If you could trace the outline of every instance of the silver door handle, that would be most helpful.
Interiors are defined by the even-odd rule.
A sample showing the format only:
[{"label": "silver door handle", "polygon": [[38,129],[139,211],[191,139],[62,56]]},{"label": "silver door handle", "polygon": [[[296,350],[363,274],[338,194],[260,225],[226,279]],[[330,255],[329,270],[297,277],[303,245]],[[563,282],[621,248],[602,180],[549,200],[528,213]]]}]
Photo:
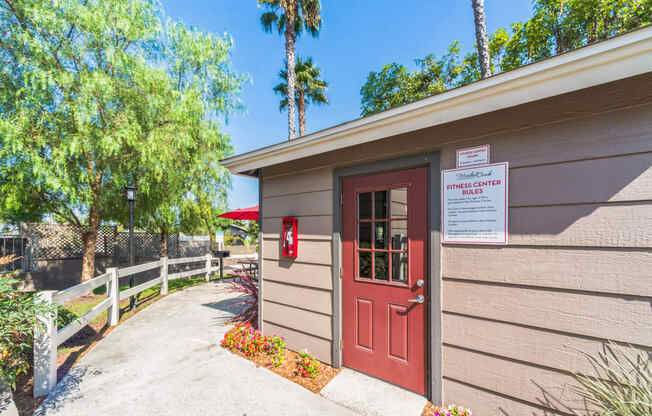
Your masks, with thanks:
[{"label": "silver door handle", "polygon": [[414,303],[418,303],[420,304],[424,303],[425,299],[423,295],[418,295],[416,299],[408,299],[408,302]]}]

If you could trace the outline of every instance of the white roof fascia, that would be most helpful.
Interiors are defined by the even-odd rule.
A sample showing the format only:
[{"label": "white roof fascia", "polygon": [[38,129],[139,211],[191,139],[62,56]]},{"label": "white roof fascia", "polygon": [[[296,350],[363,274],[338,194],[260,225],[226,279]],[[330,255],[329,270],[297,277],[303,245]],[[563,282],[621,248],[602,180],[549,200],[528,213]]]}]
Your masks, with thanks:
[{"label": "white roof fascia", "polygon": [[406,105],[338,125],[295,139],[224,159],[221,163],[234,173],[238,174],[252,171],[256,169],[315,155],[388,137],[514,106],[638,75],[652,71],[652,25],[629,33],[510,71]]}]

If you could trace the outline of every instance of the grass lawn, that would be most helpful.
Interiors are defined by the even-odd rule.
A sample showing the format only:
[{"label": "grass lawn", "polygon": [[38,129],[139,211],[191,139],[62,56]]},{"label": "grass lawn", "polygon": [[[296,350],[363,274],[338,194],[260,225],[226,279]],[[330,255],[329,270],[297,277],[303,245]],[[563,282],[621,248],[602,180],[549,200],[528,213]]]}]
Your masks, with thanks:
[{"label": "grass lawn", "polygon": [[[85,295],[58,307],[58,328],[61,329],[77,318],[82,316],[106,298],[106,286],[101,286],[93,291],[92,294]],[[63,355],[77,349],[87,341],[92,334],[89,333],[89,329],[97,334],[97,330],[105,326],[107,322],[107,317],[108,311],[104,311],[88,325],[64,343],[58,348],[59,358]],[[124,320],[129,318],[139,311],[143,307],[161,298],[160,291],[160,283],[136,295],[136,307],[134,311],[129,310],[129,299],[120,302],[120,323]],[[190,287],[205,283],[205,279],[203,275],[195,277],[172,280],[168,282],[168,294]],[[126,290],[130,287],[126,285],[120,287],[120,291]],[[212,276],[210,280],[219,280],[218,276]],[[225,276],[226,279],[231,276]]]},{"label": "grass lawn", "polygon": [[[57,371],[58,381],[67,374],[71,367],[100,340],[114,328],[107,326],[107,316],[109,312],[105,311],[65,342],[58,347]],[[63,328],[77,318],[82,316],[106,298],[106,287],[102,286],[90,293],[58,307],[58,329]],[[32,373],[18,379],[17,389],[14,393],[14,399],[20,416],[32,416],[34,409],[40,404],[40,400],[33,400],[33,382]],[[129,299],[120,302],[120,318],[119,325],[151,303],[163,298],[160,294],[160,283],[138,294],[137,298],[136,307],[133,311],[129,310]],[[168,294],[207,282],[202,274],[195,277],[172,280],[168,282]],[[210,280],[221,280],[215,274]],[[120,291],[125,290],[129,286],[121,286]],[[225,279],[233,276],[227,275]]]}]

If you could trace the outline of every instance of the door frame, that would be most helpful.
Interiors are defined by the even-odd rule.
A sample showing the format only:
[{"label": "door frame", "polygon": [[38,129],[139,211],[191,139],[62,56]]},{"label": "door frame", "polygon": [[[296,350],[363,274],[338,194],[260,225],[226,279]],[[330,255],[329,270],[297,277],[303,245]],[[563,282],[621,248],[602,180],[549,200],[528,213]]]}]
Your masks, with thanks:
[{"label": "door frame", "polygon": [[341,283],[342,269],[341,261],[342,255],[341,233],[342,227],[342,180],[347,177],[360,176],[421,167],[428,167],[428,194],[427,221],[429,229],[427,247],[427,267],[429,280],[426,319],[426,363],[427,397],[435,404],[442,404],[442,382],[441,291],[440,239],[441,221],[441,194],[440,151],[423,154],[379,161],[350,167],[336,168],[333,173],[333,229],[332,242],[333,264],[332,272],[333,288],[333,328],[332,361],[334,367],[339,368],[342,363],[342,287]]}]

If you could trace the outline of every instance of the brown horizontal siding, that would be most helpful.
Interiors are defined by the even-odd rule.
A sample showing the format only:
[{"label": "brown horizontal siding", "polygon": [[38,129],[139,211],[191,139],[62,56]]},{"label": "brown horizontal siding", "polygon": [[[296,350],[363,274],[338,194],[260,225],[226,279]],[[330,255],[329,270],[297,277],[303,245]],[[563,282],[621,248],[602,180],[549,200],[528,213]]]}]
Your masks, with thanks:
[{"label": "brown horizontal siding", "polygon": [[332,196],[332,190],[309,192],[276,197],[268,197],[263,199],[264,211],[264,218],[292,216],[332,215],[333,211]]},{"label": "brown horizontal siding", "polygon": [[[576,348],[595,353],[607,338],[652,349],[651,281],[652,247],[652,105],[651,74],[442,125],[263,169],[263,176],[271,179],[263,203],[278,204],[263,219],[265,271],[275,267],[286,284],[270,281],[263,282],[264,298],[297,309],[329,315],[332,302],[329,291],[316,289],[327,277],[312,280],[306,275],[320,271],[312,265],[333,254],[329,250],[321,254],[317,248],[329,246],[332,234],[332,168],[441,150],[441,169],[455,168],[455,148],[491,143],[492,162],[510,162],[510,247],[446,246],[442,248],[444,373],[444,404],[455,403],[471,407],[477,415],[540,415],[556,413],[541,409],[559,407],[558,399],[566,404],[576,400],[564,386],[573,381],[567,370],[588,371],[587,364],[568,350]],[[278,261],[278,245],[282,215],[299,217],[300,244],[311,241],[301,260],[293,263]],[[264,325],[286,331],[295,348],[323,348],[323,355],[330,357],[330,343],[305,329],[288,329],[302,324],[288,319],[287,325],[271,323]]]},{"label": "brown horizontal siding", "polygon": [[[275,175],[266,168],[263,173],[262,264],[262,316],[264,332],[268,334],[275,333],[285,337],[290,347],[295,350],[307,349],[321,360],[331,363],[332,331],[332,258],[331,254],[333,201],[332,192],[333,182],[331,169],[309,169],[301,171],[295,169],[288,175]],[[298,258],[287,259],[280,256],[280,243],[283,217],[298,217]]]},{"label": "brown horizontal siding", "polygon": [[[604,113],[577,115],[569,115],[568,119],[564,119],[547,123],[536,122],[523,128],[486,135],[479,133],[477,138],[471,139],[471,135],[463,142],[444,147],[441,162],[442,169],[455,168],[456,159],[455,148],[491,143],[491,157],[493,162],[509,161],[512,168],[580,160],[601,158],[626,154],[648,152],[652,151],[652,104],[648,103],[640,106],[630,107]],[[496,118],[486,117],[486,123],[496,122]],[[511,123],[506,120],[500,120],[505,126]],[[473,131],[467,128],[462,133]],[[524,114],[516,117],[522,119]],[[448,140],[449,144],[455,140]]]},{"label": "brown horizontal siding", "polygon": [[652,247],[652,202],[644,203],[604,204],[593,204],[515,208],[509,209],[509,245],[536,245],[559,246],[598,247]]},{"label": "brown horizontal siding", "polygon": [[319,360],[328,364],[332,364],[331,341],[317,337],[269,322],[265,322],[265,329],[266,333],[273,334],[284,337],[290,349],[297,351],[306,350],[315,356]]},{"label": "brown horizontal siding", "polygon": [[[298,257],[290,262],[295,263],[307,263],[325,265],[332,265],[331,245],[331,241],[327,240],[306,240],[299,239],[298,244]],[[264,238],[264,258],[270,260],[280,260],[283,267],[289,260],[282,257],[280,239]],[[291,268],[290,263],[287,268]]]},{"label": "brown horizontal siding", "polygon": [[602,159],[568,162],[510,170],[510,190],[509,200],[510,206],[520,206],[597,203],[652,200],[652,153],[646,153]]},{"label": "brown horizontal siding", "polygon": [[332,315],[332,295],[331,291],[318,289],[290,284],[275,282],[269,280],[263,279],[262,287],[263,289],[263,298],[274,302],[328,315]]},{"label": "brown horizontal siding", "polygon": [[589,293],[573,292],[478,283],[463,281],[443,280],[443,310],[456,313],[565,332],[647,346],[652,346],[652,312],[649,298],[638,298],[598,295]]},{"label": "brown horizontal siding", "polygon": [[263,259],[264,279],[268,281],[297,285],[327,290],[332,290],[332,267],[329,265],[311,264],[307,264],[288,261],[283,261]]},{"label": "brown horizontal siding", "polygon": [[647,86],[652,80],[652,73],[626,81],[606,85],[470,118],[447,124],[403,134],[374,142],[355,146],[266,168],[263,174],[272,176],[292,174],[304,169],[345,166],[444,149],[453,149],[452,153],[442,153],[442,169],[455,168],[455,147],[465,147],[479,144],[492,143],[492,161],[510,161],[511,167],[517,167],[652,151],[652,91]]},{"label": "brown horizontal siding", "polygon": [[267,197],[319,191],[331,190],[333,185],[332,169],[322,169],[303,171],[299,174],[295,173],[271,178],[265,177],[265,184],[263,190],[263,198]]},{"label": "brown horizontal siding", "polygon": [[[575,410],[579,414],[586,414],[582,411],[585,407],[579,397],[572,392],[572,387],[576,383],[571,375],[506,359],[444,345],[443,350],[444,376],[499,394],[504,394],[532,405],[540,405],[570,413]],[[496,414],[495,409],[487,408],[486,404],[472,410],[479,415]],[[445,400],[458,402],[458,398],[454,398],[446,393]]]},{"label": "brown horizontal siding", "polygon": [[[588,353],[594,355],[604,351],[604,342],[600,340],[545,330],[465,316],[446,313],[442,316],[443,328],[443,342],[448,345],[460,347],[498,356],[530,363],[540,366],[553,368],[559,371],[573,371],[585,374],[593,374],[593,368],[580,352]],[[652,352],[652,348],[637,348],[629,346],[623,348],[630,358],[641,352]],[[453,378],[455,374],[447,374]]]},{"label": "brown horizontal siding", "polygon": [[542,406],[538,406],[522,401],[494,392],[486,390],[448,378],[444,378],[443,382],[444,400],[444,405],[458,404],[472,409],[474,415],[483,416],[538,416],[565,415],[568,413],[551,411]]},{"label": "brown horizontal siding", "polygon": [[577,407],[578,398],[568,387],[573,381],[570,370],[592,374],[592,368],[579,351],[595,354],[601,351],[607,338],[637,345],[627,349],[629,354],[652,351],[652,235],[649,231],[652,227],[652,106],[648,100],[641,105],[575,117],[569,114],[569,119],[489,135],[442,148],[442,169],[454,168],[456,148],[489,143],[493,162],[509,161],[510,165],[509,216],[510,245],[506,247],[447,245],[442,248],[443,301],[442,334],[444,345],[444,396],[446,401],[464,404],[482,415],[534,415],[555,414],[552,408],[565,415],[572,412],[564,406]]},{"label": "brown horizontal siding", "polygon": [[265,321],[271,323],[294,329],[298,331],[325,339],[332,340],[332,318],[331,316],[300,309],[290,306],[278,304],[271,301],[265,301]]},{"label": "brown horizontal siding", "polygon": [[451,278],[554,288],[652,297],[652,249],[638,250],[541,247],[481,247],[471,246],[442,247],[442,256],[445,267],[445,277]]},{"label": "brown horizontal siding", "polygon": [[[298,216],[298,227],[299,239],[324,240],[332,240],[333,223],[333,219],[331,215],[324,216]],[[264,217],[262,223],[263,238],[268,239],[279,239],[281,234],[282,221],[282,217],[270,218]]]}]

